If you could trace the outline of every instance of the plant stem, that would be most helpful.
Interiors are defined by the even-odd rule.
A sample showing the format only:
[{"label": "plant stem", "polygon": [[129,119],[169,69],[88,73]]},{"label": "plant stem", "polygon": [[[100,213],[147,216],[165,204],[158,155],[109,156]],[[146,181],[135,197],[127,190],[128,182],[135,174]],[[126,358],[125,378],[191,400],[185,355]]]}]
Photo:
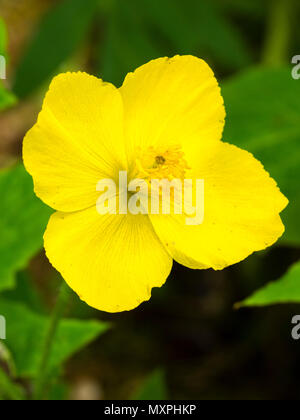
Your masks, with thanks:
[{"label": "plant stem", "polygon": [[66,305],[68,302],[70,294],[70,289],[67,284],[63,282],[58,296],[57,301],[51,316],[49,326],[44,343],[43,342],[42,356],[38,372],[35,386],[34,399],[36,400],[40,400],[44,398],[45,390],[47,383],[48,376],[49,372],[49,360],[51,353],[54,338],[61,319],[64,313]]},{"label": "plant stem", "polygon": [[267,65],[277,66],[288,62],[289,47],[292,35],[292,26],[294,6],[294,0],[274,0],[270,2],[270,9],[266,40],[263,55],[263,63]]}]

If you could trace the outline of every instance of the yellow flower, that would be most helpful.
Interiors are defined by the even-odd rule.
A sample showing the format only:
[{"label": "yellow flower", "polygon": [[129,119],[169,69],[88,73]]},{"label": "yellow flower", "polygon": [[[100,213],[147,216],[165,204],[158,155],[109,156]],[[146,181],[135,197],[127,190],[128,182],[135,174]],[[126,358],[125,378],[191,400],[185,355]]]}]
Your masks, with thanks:
[{"label": "yellow flower", "polygon": [[[222,269],[243,260],[252,253],[272,245],[285,231],[279,215],[288,202],[263,167],[250,153],[221,141],[225,118],[224,104],[217,81],[208,65],[200,59],[190,56],[177,56],[171,59],[162,58],[146,64],[127,76],[121,89],[84,73],[61,74],[53,80],[36,124],[25,137],[23,154],[26,168],[33,177],[36,194],[47,204],[57,211],[51,218],[45,236],[45,247],[48,258],[73,290],[92,307],[109,312],[116,312],[133,309],[151,297],[151,288],[162,286],[170,273],[173,260],[193,269]],[[200,178],[205,180],[205,220],[200,226],[188,226],[185,222],[185,215],[99,214],[95,208],[99,194],[95,188],[100,179],[117,179],[119,171],[127,171],[131,177],[138,175],[148,181],[153,178]]]}]

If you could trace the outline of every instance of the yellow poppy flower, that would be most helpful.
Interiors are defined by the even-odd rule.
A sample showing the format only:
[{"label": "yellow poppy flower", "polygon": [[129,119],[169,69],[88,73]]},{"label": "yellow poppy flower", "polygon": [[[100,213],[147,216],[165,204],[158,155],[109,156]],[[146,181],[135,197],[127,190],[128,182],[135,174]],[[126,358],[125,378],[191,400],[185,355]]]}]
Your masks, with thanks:
[{"label": "yellow poppy flower", "polygon": [[[288,202],[263,167],[250,153],[221,141],[225,118],[224,104],[217,81],[208,65],[200,59],[190,56],[156,59],[128,74],[121,89],[84,73],[61,74],[54,79],[47,94],[37,123],[25,136],[23,153],[25,166],[33,177],[36,194],[47,204],[57,211],[51,218],[45,236],[45,249],[50,262],[62,275],[71,288],[92,307],[109,312],[118,312],[132,309],[150,298],[152,288],[162,286],[170,273],[173,260],[193,269],[222,269],[243,260],[252,253],[270,246],[283,234],[284,228],[279,215]],[[200,226],[190,226],[185,223],[185,216],[176,214],[111,214],[101,215],[97,212],[96,203],[99,196],[96,185],[103,178],[116,179],[121,170],[148,179],[154,178],[173,177],[200,178],[205,180],[205,220]]]}]

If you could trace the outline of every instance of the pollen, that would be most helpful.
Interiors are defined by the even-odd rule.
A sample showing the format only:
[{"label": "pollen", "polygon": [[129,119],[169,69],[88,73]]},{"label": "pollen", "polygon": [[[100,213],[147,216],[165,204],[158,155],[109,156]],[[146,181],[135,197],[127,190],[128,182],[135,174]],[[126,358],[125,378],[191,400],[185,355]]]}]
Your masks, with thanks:
[{"label": "pollen", "polygon": [[136,160],[136,167],[138,176],[147,180],[156,179],[179,179],[183,180],[187,171],[190,169],[185,158],[184,153],[181,146],[176,145],[163,148],[150,147],[144,151],[139,150],[138,157]]}]

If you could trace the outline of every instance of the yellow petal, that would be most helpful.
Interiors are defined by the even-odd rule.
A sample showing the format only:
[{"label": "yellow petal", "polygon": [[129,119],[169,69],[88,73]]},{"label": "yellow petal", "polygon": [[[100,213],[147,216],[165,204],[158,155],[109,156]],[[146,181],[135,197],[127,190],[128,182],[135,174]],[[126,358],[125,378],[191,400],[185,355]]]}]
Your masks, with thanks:
[{"label": "yellow petal", "polygon": [[173,58],[161,58],[150,62],[137,69],[134,73],[128,74],[120,91],[123,97],[124,105],[127,149],[129,157],[134,157],[137,149],[146,149],[150,146],[160,148],[164,145],[181,145],[191,167],[195,161],[195,155],[203,154],[211,144],[221,139],[224,125],[225,113],[224,104],[218,84],[210,67],[201,59],[191,56],[177,56]]},{"label": "yellow petal", "polygon": [[163,215],[151,216],[154,227],[158,235],[176,261],[191,268],[207,268],[222,269],[244,259],[255,251],[259,251],[273,244],[285,232],[279,214],[288,204],[287,199],[281,194],[275,182],[268,174],[260,163],[249,153],[229,144],[220,142],[204,165],[203,161],[196,175],[200,179],[204,179],[205,186],[204,203],[204,222],[198,226],[186,226],[186,215]]},{"label": "yellow petal", "polygon": [[162,286],[170,273],[172,265],[172,260],[157,237],[154,231],[148,216],[129,216],[112,215],[100,216],[94,208],[80,212],[67,214],[58,212],[51,217],[45,236],[45,247],[48,258],[52,264],[62,275],[71,288],[88,304],[97,309],[109,312],[118,312],[135,308],[142,302],[148,300],[151,295],[151,288]]},{"label": "yellow petal", "polygon": [[115,87],[85,73],[66,73],[58,76],[53,80],[47,94],[37,123],[27,134],[24,141],[23,156],[26,169],[33,176],[36,194],[47,204],[60,211],[77,211],[95,205],[97,197],[96,186],[100,178],[115,177],[119,169],[125,168],[126,163],[124,144],[123,129],[123,107],[121,95]]}]

